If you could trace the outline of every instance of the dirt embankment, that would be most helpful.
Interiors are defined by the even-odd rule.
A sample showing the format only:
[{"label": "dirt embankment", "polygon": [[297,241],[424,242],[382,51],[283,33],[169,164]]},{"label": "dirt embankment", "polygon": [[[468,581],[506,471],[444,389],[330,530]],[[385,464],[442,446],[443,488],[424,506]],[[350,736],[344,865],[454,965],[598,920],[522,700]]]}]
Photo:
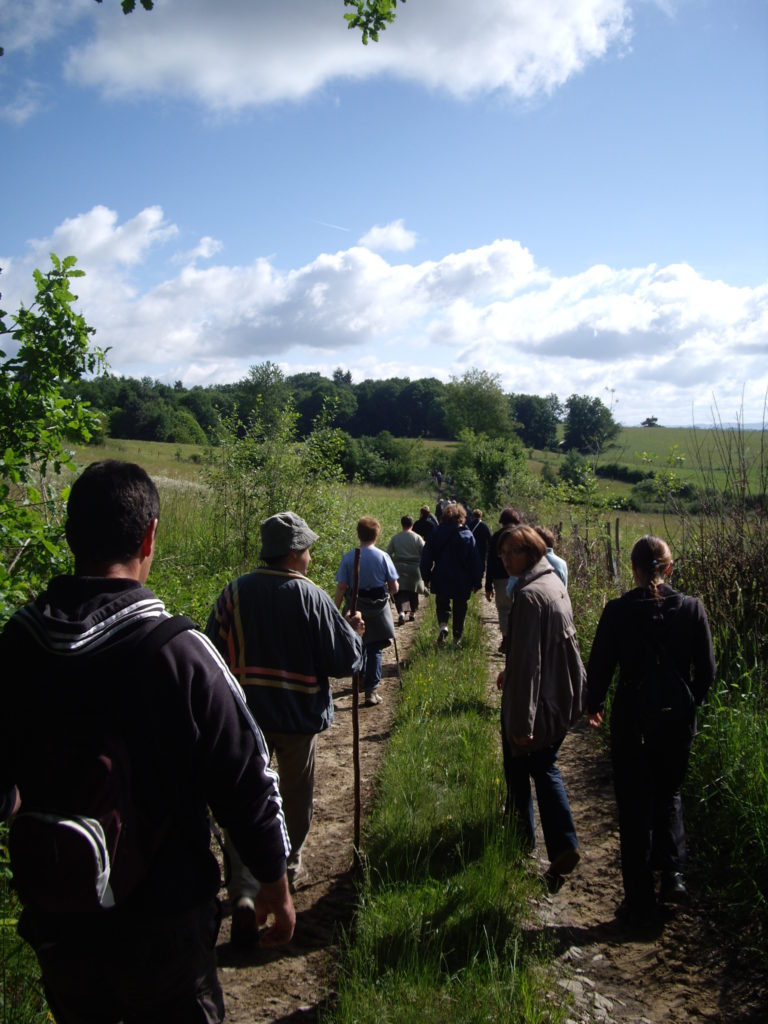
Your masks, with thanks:
[{"label": "dirt embankment", "polygon": [[[691,1021],[763,1023],[768,1020],[768,983],[749,965],[739,965],[724,954],[721,934],[705,899],[694,890],[688,905],[667,922],[661,934],[638,936],[617,928],[613,913],[622,893],[618,859],[618,835],[609,764],[594,734],[584,725],[576,728],[563,745],[560,760],[582,848],[582,862],[557,895],[549,896],[544,887],[531,910],[528,936],[533,942],[543,936],[552,942],[556,955],[552,985],[553,1000],[570,999],[569,1020],[576,1022],[642,1022],[678,1024]],[[352,871],[353,789],[351,680],[335,685],[336,718],[331,730],[319,739],[316,777],[315,814],[304,856],[307,882],[295,895],[297,922],[295,937],[286,949],[272,953],[236,951],[229,942],[229,918],[225,918],[217,950],[229,1021],[233,1024],[272,1024],[317,1020],[318,1007],[334,993],[333,969],[339,925],[350,921],[355,899]],[[384,654],[383,703],[375,708],[360,707],[361,769],[364,807],[370,805],[373,784],[390,729],[399,686],[394,647]],[[488,649],[489,693],[502,662],[496,650],[499,636],[493,608],[482,602]],[[407,623],[396,632],[400,658],[405,658],[416,627]],[[532,860],[531,868],[542,873],[547,863]]]}]

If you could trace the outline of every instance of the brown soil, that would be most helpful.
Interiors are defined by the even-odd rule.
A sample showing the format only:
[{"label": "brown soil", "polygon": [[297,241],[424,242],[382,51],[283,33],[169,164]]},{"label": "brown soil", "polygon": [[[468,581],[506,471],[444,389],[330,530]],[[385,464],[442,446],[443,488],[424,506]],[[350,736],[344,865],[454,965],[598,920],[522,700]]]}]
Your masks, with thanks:
[{"label": "brown soil", "polygon": [[[691,1021],[724,1022],[768,1022],[768,982],[752,964],[736,964],[724,951],[723,937],[712,908],[694,887],[688,905],[669,918],[659,934],[633,935],[617,927],[613,914],[622,892],[618,861],[618,836],[609,764],[597,736],[583,724],[573,730],[563,745],[560,761],[580,839],[582,862],[557,895],[549,896],[544,887],[532,906],[527,938],[552,942],[556,958],[550,981],[553,1003],[570,1002],[566,1017],[573,1022],[632,1022],[681,1024]],[[349,922],[354,909],[353,844],[352,682],[344,680],[334,686],[336,717],[333,726],[318,742],[314,819],[305,850],[306,884],[295,893],[297,922],[294,940],[281,952],[239,951],[230,944],[228,914],[223,924],[217,952],[229,1019],[234,1024],[316,1022],[319,1007],[334,993],[333,973],[340,926]],[[400,686],[394,648],[385,651],[381,706],[359,709],[363,806],[369,806]],[[491,683],[503,664],[496,652],[499,634],[493,607],[482,601]],[[401,663],[413,638],[415,626],[408,623],[396,630]],[[547,862],[533,859],[530,868],[543,874]]]}]

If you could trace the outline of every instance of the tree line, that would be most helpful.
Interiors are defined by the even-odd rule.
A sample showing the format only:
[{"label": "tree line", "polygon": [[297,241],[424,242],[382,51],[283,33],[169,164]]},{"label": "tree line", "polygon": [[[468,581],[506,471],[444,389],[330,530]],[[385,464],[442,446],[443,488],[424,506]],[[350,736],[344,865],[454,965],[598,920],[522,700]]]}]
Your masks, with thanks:
[{"label": "tree line", "polygon": [[504,392],[498,375],[473,368],[445,383],[434,377],[415,380],[399,377],[353,383],[350,372],[338,367],[330,379],[315,371],[288,375],[270,361],[252,366],[245,377],[238,382],[186,388],[180,380],[171,385],[146,377],[138,379],[107,374],[71,382],[68,390],[100,414],[102,436],[125,439],[200,444],[216,443],[222,420],[247,424],[255,418],[268,422],[287,407],[295,412],[297,434],[307,438],[321,417],[354,440],[381,436],[457,441],[465,430],[497,439],[518,439],[527,448],[575,450],[589,455],[599,452],[619,431],[611,411],[598,397],[573,394],[564,403],[554,394],[543,396]]}]

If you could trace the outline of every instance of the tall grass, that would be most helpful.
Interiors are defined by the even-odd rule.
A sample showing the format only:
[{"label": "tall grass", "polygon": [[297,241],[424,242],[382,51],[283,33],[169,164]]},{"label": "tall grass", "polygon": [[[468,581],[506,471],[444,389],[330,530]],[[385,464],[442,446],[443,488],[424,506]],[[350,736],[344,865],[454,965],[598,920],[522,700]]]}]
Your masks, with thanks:
[{"label": "tall grass", "polygon": [[413,651],[379,782],[378,797],[363,838],[364,873],[354,927],[343,947],[337,1000],[323,1017],[327,1024],[393,1022],[554,1021],[563,1014],[545,993],[539,951],[526,947],[520,930],[529,892],[535,883],[525,872],[516,836],[503,827],[503,782],[498,735],[498,711],[489,707],[487,696],[487,665],[477,613],[470,611],[462,650],[438,650],[434,644],[437,626],[431,613]]}]

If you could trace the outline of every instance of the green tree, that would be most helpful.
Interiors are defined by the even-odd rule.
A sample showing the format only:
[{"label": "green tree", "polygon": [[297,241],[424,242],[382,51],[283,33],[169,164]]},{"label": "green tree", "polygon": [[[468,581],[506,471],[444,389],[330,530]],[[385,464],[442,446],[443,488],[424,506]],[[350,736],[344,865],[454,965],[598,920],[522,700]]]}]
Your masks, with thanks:
[{"label": "green tree", "polygon": [[452,377],[446,387],[445,404],[449,429],[452,437],[458,437],[462,430],[469,430],[492,437],[509,437],[513,432],[508,400],[500,384],[500,375],[472,368],[459,377]]},{"label": "green tree", "polygon": [[235,416],[221,422],[218,445],[206,470],[206,479],[216,497],[217,543],[231,564],[240,566],[244,570],[256,562],[260,546],[259,527],[262,520],[285,509],[295,510],[311,523],[343,522],[345,518],[341,494],[342,475],[340,461],[343,439],[340,431],[335,430],[321,417],[308,437],[300,441],[297,430],[297,415],[290,401],[269,420],[257,415],[244,425]]},{"label": "green tree", "polygon": [[72,255],[61,261],[51,253],[52,268],[45,273],[35,269],[36,296],[32,305],[10,316],[11,327],[6,326],[7,312],[0,310],[0,336],[9,337],[16,351],[11,357],[0,351],[0,562],[0,621],[6,618],[14,608],[30,598],[49,574],[66,563],[68,556],[63,540],[62,511],[68,488],[64,471],[76,469],[68,444],[90,441],[92,429],[100,429],[99,417],[77,393],[65,394],[65,388],[77,382],[83,374],[101,371],[105,354],[90,346],[94,331],[71,305],[78,299],[71,289],[72,279],[83,276]]},{"label": "green tree", "polygon": [[515,422],[515,431],[526,446],[541,449],[553,447],[557,442],[558,412],[559,402],[554,394],[544,398],[536,395],[520,394],[512,394],[509,399],[511,414]]},{"label": "green tree", "polygon": [[608,442],[615,437],[619,430],[619,424],[616,423],[610,410],[599,398],[574,394],[569,397],[565,404],[566,408],[564,443],[565,450],[576,449],[581,452],[595,455],[599,454]]},{"label": "green tree", "polygon": [[500,505],[500,496],[518,491],[522,481],[527,482],[529,475],[525,453],[519,440],[515,437],[503,438],[493,437],[466,429],[459,434],[458,445],[451,458],[450,473],[457,496],[471,505],[479,504],[488,508]]}]

